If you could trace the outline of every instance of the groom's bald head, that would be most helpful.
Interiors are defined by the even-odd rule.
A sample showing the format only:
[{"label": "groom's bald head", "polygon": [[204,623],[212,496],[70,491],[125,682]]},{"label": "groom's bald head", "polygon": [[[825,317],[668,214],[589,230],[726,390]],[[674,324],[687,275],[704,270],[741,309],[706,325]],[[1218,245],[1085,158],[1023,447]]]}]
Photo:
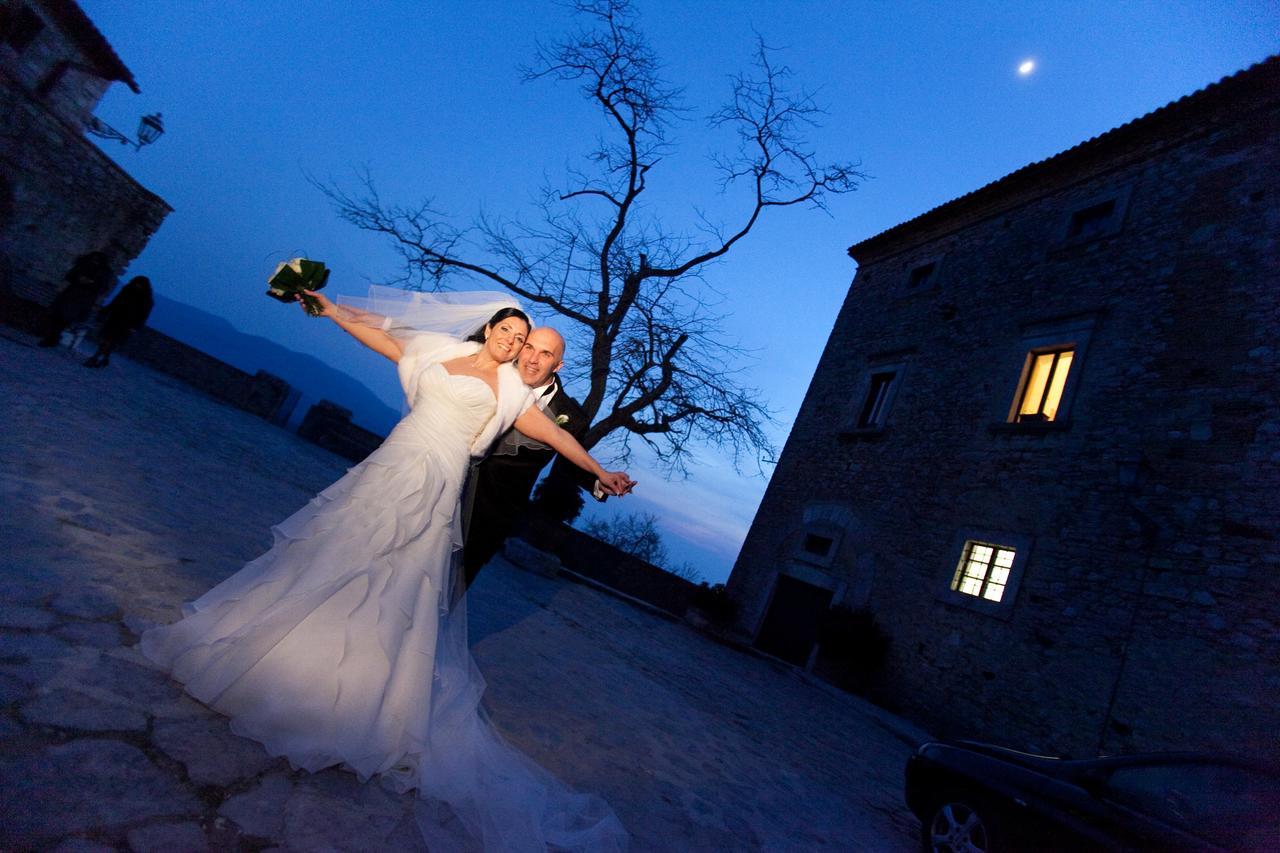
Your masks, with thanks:
[{"label": "groom's bald head", "polygon": [[552,327],[538,327],[529,332],[517,360],[517,369],[523,381],[530,387],[538,387],[546,384],[554,373],[562,367],[565,345],[563,337]]}]

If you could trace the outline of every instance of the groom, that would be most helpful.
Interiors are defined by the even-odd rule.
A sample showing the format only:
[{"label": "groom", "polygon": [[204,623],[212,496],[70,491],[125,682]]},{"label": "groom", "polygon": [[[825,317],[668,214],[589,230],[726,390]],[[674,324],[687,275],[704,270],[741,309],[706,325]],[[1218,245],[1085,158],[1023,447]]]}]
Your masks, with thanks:
[{"label": "groom", "polygon": [[[531,491],[541,471],[555,454],[554,450],[512,429],[501,437],[491,454],[475,466],[468,483],[469,521],[466,527],[463,561],[468,589],[484,565],[498,552],[527,508]],[[565,430],[581,441],[589,426],[588,419],[578,403],[567,394],[555,373],[562,367],[565,345],[562,336],[551,327],[539,327],[530,331],[515,364],[521,379],[534,391],[536,404]],[[575,468],[581,486],[602,502],[605,497],[592,475]]]}]

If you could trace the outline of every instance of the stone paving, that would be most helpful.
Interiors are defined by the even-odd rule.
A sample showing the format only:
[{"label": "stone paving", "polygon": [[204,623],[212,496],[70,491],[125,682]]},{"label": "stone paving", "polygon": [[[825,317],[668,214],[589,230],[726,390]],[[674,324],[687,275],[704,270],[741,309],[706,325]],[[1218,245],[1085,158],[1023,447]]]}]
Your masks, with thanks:
[{"label": "stone paving", "polygon": [[[84,370],[70,351],[36,349],[23,334],[5,328],[0,335],[0,542],[0,849],[61,851],[330,850],[424,850],[409,795],[396,795],[335,769],[308,775],[230,733],[225,720],[185,695],[136,651],[140,631],[176,617],[178,608],[267,547],[270,528],[343,472],[348,463],[254,417],[220,404],[176,381],[119,358],[104,370]],[[485,703],[503,734],[567,783],[605,796],[632,834],[632,850],[913,850],[919,825],[901,803],[902,768],[911,746],[926,735],[867,703],[587,586],[519,570],[500,558],[486,568],[470,595],[470,628],[477,661],[489,682]],[[475,849],[455,823],[448,849]]]}]

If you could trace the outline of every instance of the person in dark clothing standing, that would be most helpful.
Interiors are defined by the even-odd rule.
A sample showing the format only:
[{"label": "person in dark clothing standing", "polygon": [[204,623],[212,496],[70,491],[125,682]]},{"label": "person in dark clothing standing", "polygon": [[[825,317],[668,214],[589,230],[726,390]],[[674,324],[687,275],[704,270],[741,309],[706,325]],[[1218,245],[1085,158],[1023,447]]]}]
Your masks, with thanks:
[{"label": "person in dark clothing standing", "polygon": [[[467,587],[471,585],[481,569],[501,548],[528,507],[530,494],[542,470],[555,454],[554,450],[511,429],[501,437],[491,454],[474,467],[464,500],[467,518],[463,558]],[[590,423],[580,405],[566,393],[556,373],[563,364],[564,340],[553,328],[539,327],[529,333],[516,364],[521,379],[534,390],[538,406],[560,426],[581,442]],[[605,495],[584,471],[578,483],[600,501]]]},{"label": "person in dark clothing standing", "polygon": [[62,331],[70,326],[84,322],[98,302],[114,285],[115,277],[105,252],[95,251],[79,257],[64,277],[68,284],[55,298],[47,310],[43,321],[42,336],[37,345],[50,348],[58,344]]},{"label": "person in dark clothing standing", "polygon": [[151,284],[147,276],[134,276],[99,314],[102,323],[99,333],[97,351],[82,364],[86,367],[105,367],[109,362],[111,352],[128,337],[133,330],[144,325],[154,306]]}]

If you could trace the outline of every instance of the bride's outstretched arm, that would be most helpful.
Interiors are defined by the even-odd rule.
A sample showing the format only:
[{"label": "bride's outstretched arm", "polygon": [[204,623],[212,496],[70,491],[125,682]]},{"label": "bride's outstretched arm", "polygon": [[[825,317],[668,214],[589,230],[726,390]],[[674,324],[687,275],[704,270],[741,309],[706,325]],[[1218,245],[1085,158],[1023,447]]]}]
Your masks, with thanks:
[{"label": "bride's outstretched arm", "polygon": [[613,496],[622,496],[636,485],[625,472],[606,472],[571,434],[561,428],[535,406],[530,406],[515,422],[514,427],[528,437],[554,448],[561,456],[597,477],[604,491]]},{"label": "bride's outstretched arm", "polygon": [[322,310],[320,316],[327,317],[366,346],[394,362],[398,363],[403,351],[403,346],[401,342],[377,326],[376,322],[369,322],[374,315],[345,306],[339,306],[317,291],[305,291],[317,300]]}]

